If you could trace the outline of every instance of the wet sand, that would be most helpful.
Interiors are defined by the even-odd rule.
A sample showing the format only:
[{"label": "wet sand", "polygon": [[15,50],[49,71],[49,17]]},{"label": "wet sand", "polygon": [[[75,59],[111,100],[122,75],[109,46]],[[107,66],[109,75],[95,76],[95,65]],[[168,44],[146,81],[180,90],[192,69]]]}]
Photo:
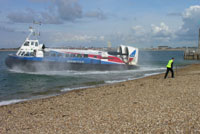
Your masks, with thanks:
[{"label": "wet sand", "polygon": [[15,134],[13,133],[26,134],[32,133],[36,134],[43,133],[53,134],[57,133],[78,134],[103,134],[146,133],[195,133],[200,133],[200,65],[192,65],[178,70],[175,74],[175,79],[171,78],[163,79],[164,74],[157,75],[135,80],[99,87],[73,91],[57,96],[45,99],[34,100],[0,107],[0,133],[3,134]]}]

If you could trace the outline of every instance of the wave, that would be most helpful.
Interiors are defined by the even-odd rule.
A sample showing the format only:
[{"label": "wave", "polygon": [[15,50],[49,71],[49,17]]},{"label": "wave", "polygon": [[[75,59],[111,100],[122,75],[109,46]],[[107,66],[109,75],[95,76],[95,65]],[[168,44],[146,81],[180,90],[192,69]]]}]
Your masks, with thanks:
[{"label": "wave", "polygon": [[111,84],[115,83],[124,82],[128,80],[113,80],[111,81],[105,81],[106,84]]},{"label": "wave", "polygon": [[157,75],[158,74],[162,74],[160,73],[148,73],[144,75],[145,77],[150,76]]},{"label": "wave", "polygon": [[0,103],[0,106],[12,104],[25,101],[30,100],[28,99],[16,99],[12,100],[2,101]]},{"label": "wave", "polygon": [[140,76],[126,79],[127,80],[123,79],[125,80],[117,80],[105,81],[106,84],[111,84],[116,83],[123,82],[131,80],[134,80],[142,78],[149,76],[151,76],[163,73],[164,72],[158,72],[154,73],[147,73],[142,75],[144,76]]},{"label": "wave", "polygon": [[61,90],[61,92],[65,92],[75,90],[83,89],[90,88],[94,88],[96,86],[85,86],[83,87],[68,88],[65,88]]}]

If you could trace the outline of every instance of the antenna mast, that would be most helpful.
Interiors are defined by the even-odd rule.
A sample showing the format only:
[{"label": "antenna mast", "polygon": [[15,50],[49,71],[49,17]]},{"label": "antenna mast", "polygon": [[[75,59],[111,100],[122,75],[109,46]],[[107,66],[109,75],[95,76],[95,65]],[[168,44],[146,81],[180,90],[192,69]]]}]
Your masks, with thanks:
[{"label": "antenna mast", "polygon": [[[28,40],[31,36],[31,35],[35,36],[36,40],[38,35],[39,36],[40,36],[39,27],[41,24],[41,22],[39,22],[33,21],[33,28],[31,25],[29,28],[30,33],[27,38]],[[34,27],[36,26],[34,25],[38,25],[37,30],[36,32],[36,29]]]}]

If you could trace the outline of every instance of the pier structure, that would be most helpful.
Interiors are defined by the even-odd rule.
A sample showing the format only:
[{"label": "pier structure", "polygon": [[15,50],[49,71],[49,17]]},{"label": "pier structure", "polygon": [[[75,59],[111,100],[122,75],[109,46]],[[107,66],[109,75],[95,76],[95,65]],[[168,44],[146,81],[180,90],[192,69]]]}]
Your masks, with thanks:
[{"label": "pier structure", "polygon": [[199,30],[199,34],[198,43],[198,47],[196,49],[192,48],[187,48],[184,53],[184,59],[187,60],[200,60],[200,28]]}]

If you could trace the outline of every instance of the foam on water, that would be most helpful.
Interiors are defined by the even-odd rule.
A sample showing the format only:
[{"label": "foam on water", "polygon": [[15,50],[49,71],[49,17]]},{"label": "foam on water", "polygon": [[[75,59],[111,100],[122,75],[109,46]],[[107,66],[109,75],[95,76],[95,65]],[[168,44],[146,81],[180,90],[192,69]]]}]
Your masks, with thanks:
[{"label": "foam on water", "polygon": [[30,100],[28,99],[16,99],[12,100],[2,101],[0,103],[0,106],[12,104],[25,101]]},{"label": "foam on water", "polygon": [[161,73],[163,72],[159,72],[155,73],[150,73],[144,74],[141,76],[137,77],[129,78],[125,80],[115,80],[109,81],[105,81],[106,84],[111,84],[115,83],[124,82],[129,80],[133,80],[143,78],[149,76],[151,76],[156,75]]},{"label": "foam on water", "polygon": [[106,84],[111,84],[115,83],[124,82],[128,80],[113,80],[111,81],[105,81]]},{"label": "foam on water", "polygon": [[75,71],[71,70],[61,71],[45,71],[33,72],[29,72],[23,71],[19,69],[10,69],[9,71],[17,73],[36,74],[34,75],[59,75],[64,76],[85,75],[90,75],[107,74],[112,74],[129,73],[139,72],[146,71],[153,71],[162,70],[166,68],[158,67],[146,66],[142,66],[138,69],[132,70],[119,70],[115,71],[117,70],[111,71]]},{"label": "foam on water", "polygon": [[94,86],[85,86],[83,87],[70,88],[65,88],[60,91],[65,92],[69,91],[83,89],[96,87]]},{"label": "foam on water", "polygon": [[150,76],[156,75],[161,73],[148,73],[144,75],[145,77]]},{"label": "foam on water", "polygon": [[[28,74],[43,75],[62,75],[66,76],[71,75],[86,75],[86,74],[88,75],[103,74],[118,73],[129,72],[125,70],[115,71],[75,71],[71,70],[61,71],[48,71],[32,72],[28,72],[20,70],[10,69],[9,71],[17,73],[24,73]],[[132,69],[131,71],[133,71]]]}]

